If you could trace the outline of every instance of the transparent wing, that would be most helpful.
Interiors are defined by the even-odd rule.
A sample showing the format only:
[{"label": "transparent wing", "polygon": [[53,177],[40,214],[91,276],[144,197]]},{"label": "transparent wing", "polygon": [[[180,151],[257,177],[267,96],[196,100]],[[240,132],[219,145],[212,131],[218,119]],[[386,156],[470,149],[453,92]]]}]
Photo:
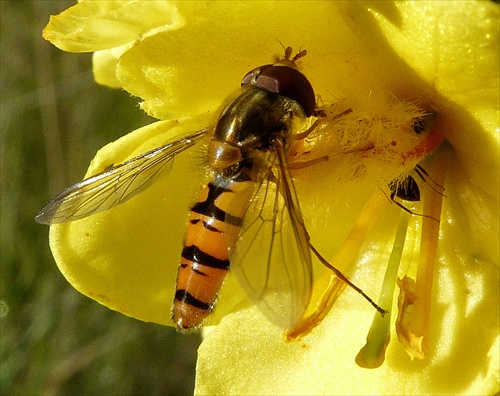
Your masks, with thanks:
[{"label": "transparent wing", "polygon": [[[302,217],[295,191],[282,146],[280,143],[276,153],[272,154],[271,165],[264,180],[258,185],[247,212],[237,242],[231,255],[231,266],[240,284],[248,296],[271,321],[287,329],[291,329],[303,315],[310,298],[312,286],[312,267],[307,234]],[[276,176],[271,173],[272,168]]]},{"label": "transparent wing", "polygon": [[207,133],[209,129],[203,129],[172,142],[144,153],[75,184],[58,194],[42,208],[35,219],[38,223],[45,224],[63,223],[80,219],[109,209],[126,201],[146,189],[160,177],[165,175],[170,168],[176,155],[199,142]]}]

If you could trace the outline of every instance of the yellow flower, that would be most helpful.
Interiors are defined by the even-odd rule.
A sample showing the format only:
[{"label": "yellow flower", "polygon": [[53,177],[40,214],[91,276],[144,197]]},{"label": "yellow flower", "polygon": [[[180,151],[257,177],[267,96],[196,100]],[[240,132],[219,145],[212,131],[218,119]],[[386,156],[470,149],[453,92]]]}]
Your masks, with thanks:
[{"label": "yellow flower", "polygon": [[[319,326],[299,341],[284,342],[282,329],[270,324],[245,297],[231,276],[222,290],[212,323],[218,324],[204,340],[199,351],[196,392],[202,394],[491,394],[499,391],[499,300],[499,216],[498,5],[486,1],[448,2],[124,2],[84,1],[51,19],[43,36],[65,51],[80,52],[93,51],[96,81],[121,88],[143,99],[142,109],[162,121],[137,130],[102,149],[91,163],[88,176],[185,133],[216,123],[217,111],[235,89],[245,72],[270,61],[270,55],[281,51],[277,39],[290,46],[307,48],[308,54],[300,64],[327,109],[345,100],[360,121],[363,112],[383,114],[391,121],[408,108],[401,99],[429,107],[438,114],[437,130],[451,145],[447,168],[434,282],[428,344],[430,349],[423,360],[411,361],[392,333],[384,364],[374,371],[361,368],[353,361],[365,339],[373,311],[357,293],[347,290]],[[76,222],[51,227],[51,247],[60,269],[75,288],[103,304],[138,319],[170,325],[170,307],[188,209],[205,174],[199,162],[203,147],[176,158],[172,173],[139,196],[113,209]],[[327,258],[335,255],[370,194],[416,163],[400,164],[375,158],[364,163],[372,182],[350,188],[342,176],[351,166],[338,160],[337,183],[322,185],[323,178],[311,172],[308,179],[297,177],[297,187],[312,239]],[[360,267],[352,279],[370,295],[377,295],[391,252],[400,209],[393,204],[375,224],[359,254]],[[409,222],[400,273],[415,278],[421,218],[414,216]],[[431,176],[443,173],[438,158],[424,166]],[[406,317],[401,317],[400,326],[407,332]],[[431,180],[418,184],[428,191]],[[415,212],[427,211],[417,204]],[[414,154],[417,160],[428,153]]]}]

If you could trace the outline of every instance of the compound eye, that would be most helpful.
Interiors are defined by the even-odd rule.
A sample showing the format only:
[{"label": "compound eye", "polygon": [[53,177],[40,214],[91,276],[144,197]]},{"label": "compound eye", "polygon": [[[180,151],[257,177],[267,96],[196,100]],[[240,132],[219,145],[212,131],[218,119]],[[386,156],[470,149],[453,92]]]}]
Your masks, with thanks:
[{"label": "compound eye", "polygon": [[312,115],[315,109],[315,95],[311,84],[303,74],[296,69],[286,66],[264,65],[249,72],[242,80],[242,85],[254,85],[266,91],[275,93],[296,101],[301,106],[308,117]]}]

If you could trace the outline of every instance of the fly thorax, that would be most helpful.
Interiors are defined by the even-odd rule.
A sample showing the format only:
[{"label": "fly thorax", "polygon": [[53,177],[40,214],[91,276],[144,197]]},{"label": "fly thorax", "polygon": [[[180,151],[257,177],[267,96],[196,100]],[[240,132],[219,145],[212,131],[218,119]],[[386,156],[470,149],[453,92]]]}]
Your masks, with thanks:
[{"label": "fly thorax", "polygon": [[209,163],[218,169],[225,165],[231,166],[241,158],[247,158],[253,150],[265,151],[272,147],[274,139],[279,139],[287,145],[290,138],[295,120],[305,118],[304,112],[299,104],[294,100],[254,86],[244,86],[240,95],[229,104],[223,111],[218,121],[209,150]]}]

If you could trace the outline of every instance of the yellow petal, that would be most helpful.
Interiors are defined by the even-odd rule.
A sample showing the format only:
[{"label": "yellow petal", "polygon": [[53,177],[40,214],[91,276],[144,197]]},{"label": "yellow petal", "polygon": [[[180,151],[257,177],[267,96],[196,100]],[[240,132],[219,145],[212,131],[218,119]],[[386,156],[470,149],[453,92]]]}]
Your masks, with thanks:
[{"label": "yellow petal", "polygon": [[93,55],[93,68],[94,78],[97,83],[113,88],[121,88],[121,83],[116,76],[116,72],[118,61],[122,54],[131,47],[131,44],[126,44],[121,46],[112,48],[107,50],[96,51]]},{"label": "yellow petal", "polygon": [[[455,265],[446,266],[438,272],[435,290],[430,332],[430,353],[424,360],[412,362],[398,342],[394,331],[388,348],[384,364],[375,370],[363,369],[356,365],[354,358],[364,343],[374,310],[354,292],[346,290],[331,313],[314,331],[299,341],[285,342],[281,329],[272,325],[254,308],[246,309],[227,315],[202,343],[198,355],[196,394],[388,394],[426,395],[431,394],[493,394],[499,390],[498,377],[498,316],[491,311],[498,312],[498,268],[493,264],[467,261],[467,268],[454,257]],[[374,238],[362,257],[365,264],[379,268],[379,272],[359,270],[354,281],[370,289],[381,282],[382,273],[389,257],[390,247],[384,245],[384,239]],[[464,243],[467,236],[459,241],[442,240],[443,244]],[[397,210],[386,215],[385,225],[397,214]],[[376,231],[384,229],[383,223]]]},{"label": "yellow petal", "polygon": [[175,18],[175,10],[171,3],[163,1],[148,2],[147,8],[142,1],[88,1],[83,1],[59,14],[51,17],[49,23],[44,30],[43,37],[62,50],[73,52],[88,52],[107,49],[135,41],[141,35],[148,34],[151,30],[176,28],[181,22]]}]

